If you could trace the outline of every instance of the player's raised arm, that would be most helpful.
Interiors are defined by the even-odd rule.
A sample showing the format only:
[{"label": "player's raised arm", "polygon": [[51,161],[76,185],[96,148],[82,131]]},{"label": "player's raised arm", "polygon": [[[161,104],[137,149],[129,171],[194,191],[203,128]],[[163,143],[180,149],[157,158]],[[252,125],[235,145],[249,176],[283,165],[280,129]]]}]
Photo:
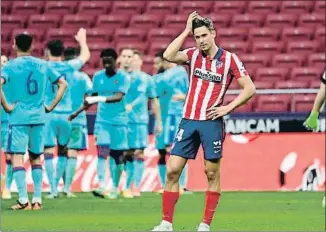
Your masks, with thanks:
[{"label": "player's raised arm", "polygon": [[75,36],[75,38],[79,44],[80,48],[80,55],[78,57],[83,63],[84,65],[90,58],[90,53],[89,48],[87,44],[87,38],[86,29],[82,28],[81,27]]},{"label": "player's raised arm", "polygon": [[188,16],[186,27],[182,33],[175,39],[169,44],[163,55],[164,59],[174,63],[183,64],[189,60],[189,59],[186,53],[182,52],[180,52],[180,50],[185,40],[192,30],[192,22],[194,19],[199,17],[198,13],[195,11]]}]

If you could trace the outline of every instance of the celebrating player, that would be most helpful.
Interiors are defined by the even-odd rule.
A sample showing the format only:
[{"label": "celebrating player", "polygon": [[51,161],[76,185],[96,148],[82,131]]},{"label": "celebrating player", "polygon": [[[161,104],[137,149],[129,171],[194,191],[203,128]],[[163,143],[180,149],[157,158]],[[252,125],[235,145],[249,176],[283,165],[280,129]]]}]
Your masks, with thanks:
[{"label": "celebrating player", "polygon": [[[201,17],[195,12],[189,14],[185,30],[174,40],[169,45],[164,53],[164,58],[172,62],[182,64],[189,62],[190,68],[190,85],[184,107],[184,111],[183,118],[179,126],[179,130],[176,137],[167,166],[167,177],[165,189],[162,196],[162,207],[163,219],[161,223],[153,229],[156,231],[173,231],[173,225],[172,227],[174,209],[179,197],[179,176],[188,159],[195,159],[197,153],[200,145],[202,145],[204,151],[205,165],[205,171],[208,182],[203,220],[198,227],[198,231],[209,231],[211,222],[213,218],[221,193],[220,184],[220,162],[222,155],[223,142],[224,138],[223,121],[223,116],[229,113],[239,106],[246,103],[255,93],[255,87],[243,65],[237,56],[216,45],[215,42],[216,32],[210,19]],[[233,77],[236,78],[243,90],[229,105],[222,106],[223,101],[223,97]],[[190,33],[193,33],[197,46],[181,52],[179,51],[184,41]]]},{"label": "celebrating player", "polygon": [[[19,199],[17,204],[10,207],[14,210],[28,210],[32,209],[37,210],[41,209],[42,200],[41,196],[42,190],[42,168],[40,156],[43,152],[44,146],[44,134],[45,112],[51,112],[60,101],[65,91],[67,84],[63,77],[49,66],[48,62],[31,56],[32,36],[25,34],[18,34],[14,40],[14,47],[18,56],[2,68],[1,77],[1,83],[8,86],[8,90],[11,104],[8,103],[5,96],[1,90],[1,103],[5,111],[10,114],[9,121],[9,132],[6,152],[12,155],[13,177],[17,186]],[[26,184],[26,175],[24,165],[24,156],[27,147],[32,168],[32,177],[34,184],[34,193],[32,201],[32,207],[29,201]],[[47,79],[58,87],[52,102],[44,107],[44,99],[46,91]]]},{"label": "celebrating player", "polygon": [[[65,171],[64,191],[67,195],[67,197],[76,197],[71,191],[71,186],[74,176],[76,167],[78,152],[87,149],[88,139],[87,125],[86,112],[81,112],[72,122],[72,126],[71,135],[67,146],[68,148],[68,159]],[[93,85],[91,80],[87,74],[78,70],[73,73],[73,77],[70,82],[70,89],[72,104],[72,109],[74,113],[77,110],[83,105],[84,99],[85,94],[91,95]],[[64,54],[65,60],[67,61],[72,60],[76,58],[79,52],[77,48],[66,48]]]},{"label": "celebrating player", "polygon": [[170,103],[173,93],[173,88],[170,84],[171,79],[170,81],[165,74],[166,70],[170,67],[170,63],[163,59],[163,51],[156,53],[154,60],[154,67],[157,71],[157,74],[153,76],[156,86],[156,90],[160,105],[161,109],[161,118],[163,126],[162,133],[160,134],[156,134],[156,147],[158,150],[159,154],[158,167],[159,175],[162,187],[164,188],[166,180],[166,165],[167,145],[165,139],[167,131],[166,130],[166,125],[168,114],[169,107]]},{"label": "celebrating player", "polygon": [[[46,171],[49,181],[51,189],[51,193],[46,197],[52,199],[57,197],[57,187],[67,167],[68,174],[65,178],[71,178],[71,170],[75,167],[76,159],[72,157],[67,158],[67,146],[71,133],[71,123],[67,120],[72,111],[72,104],[70,86],[74,77],[74,73],[81,68],[87,62],[90,57],[90,53],[86,41],[86,29],[80,28],[75,37],[79,44],[81,51],[79,57],[75,59],[67,61],[63,61],[64,47],[63,42],[59,40],[53,40],[47,43],[47,52],[50,66],[64,76],[68,83],[68,88],[63,98],[52,113],[47,115],[47,120],[45,130],[45,151],[44,149]],[[46,98],[46,102],[52,101],[55,90],[55,86],[49,84]],[[54,147],[58,144],[58,160],[56,168],[56,174],[54,175],[53,159]],[[66,195],[70,197],[69,191]]]},{"label": "celebrating player", "polygon": [[[116,72],[116,62],[118,55],[114,49],[108,48],[101,52],[101,57],[104,69],[95,73],[93,79],[93,96],[85,98],[86,107],[95,103],[99,103],[96,117],[95,128],[95,134],[98,151],[98,163],[97,170],[99,182],[99,188],[92,192],[96,196],[114,199],[118,198],[118,188],[121,174],[124,168],[124,151],[128,148],[127,139],[127,114],[125,110],[125,98],[124,96],[129,88],[129,78],[121,71]],[[106,163],[107,156],[109,156],[110,170],[114,188],[108,195],[105,191]]]},{"label": "celebrating player", "polygon": [[[162,125],[159,104],[156,94],[154,81],[149,75],[141,71],[142,61],[140,51],[128,49],[123,49],[121,55],[120,61],[122,70],[126,72],[130,77],[130,88],[126,96],[126,109],[128,113],[128,141],[129,149],[126,155],[126,169],[127,177],[126,188],[123,194],[124,197],[129,198],[133,197],[133,194],[140,197],[140,193],[139,189],[144,169],[144,160],[143,153],[148,144],[148,125],[149,121],[148,102],[149,98],[157,121],[156,133],[160,133],[162,129]],[[135,176],[135,191],[132,195],[130,189]],[[131,60],[129,60],[129,55],[132,55]],[[135,158],[137,162],[133,162]]]},{"label": "celebrating player", "polygon": [[[11,155],[9,154],[5,154],[6,160],[6,167],[5,182],[4,189],[2,195],[2,199],[11,199],[11,193],[10,191],[13,178],[12,177],[12,166]],[[8,115],[3,109],[3,107],[1,107],[1,149],[4,150],[5,148],[6,143],[8,135]],[[1,67],[8,63],[8,59],[5,55],[1,55]],[[3,85],[3,90],[8,99],[9,96],[6,87],[9,85],[5,85],[4,87]]]}]

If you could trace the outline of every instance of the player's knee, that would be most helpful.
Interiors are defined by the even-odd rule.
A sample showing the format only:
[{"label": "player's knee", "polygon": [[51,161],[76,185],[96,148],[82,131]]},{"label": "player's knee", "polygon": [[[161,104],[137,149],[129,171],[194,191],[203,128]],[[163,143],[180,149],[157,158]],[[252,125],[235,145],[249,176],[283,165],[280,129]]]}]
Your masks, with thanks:
[{"label": "player's knee", "polygon": [[167,168],[167,177],[168,181],[177,182],[180,176],[182,170],[180,169],[181,168],[176,166],[170,165]]},{"label": "player's knee", "polygon": [[208,182],[214,182],[218,180],[218,171],[214,169],[205,169],[205,173],[207,177]]},{"label": "player's knee", "polygon": [[65,145],[58,145],[58,156],[67,156],[68,152],[67,146]]},{"label": "player's knee", "polygon": [[6,162],[7,164],[11,164],[12,160],[12,155],[8,154],[6,154]]},{"label": "player's knee", "polygon": [[41,164],[40,154],[37,154],[30,151],[28,151],[29,156],[30,160],[33,165],[38,164],[36,165]]},{"label": "player's knee", "polygon": [[99,145],[98,147],[97,145],[98,158],[101,158],[106,159],[110,153],[110,147],[108,146],[103,146]]},{"label": "player's knee", "polygon": [[167,151],[164,149],[159,149],[159,157],[158,164],[161,165],[166,165],[166,157]]},{"label": "player's knee", "polygon": [[135,158],[140,160],[143,159],[144,159],[144,149],[143,148],[141,149],[137,149],[134,154],[135,154]]},{"label": "player's knee", "polygon": [[122,150],[111,150],[110,155],[115,161],[116,165],[119,165],[124,163],[124,151]]}]

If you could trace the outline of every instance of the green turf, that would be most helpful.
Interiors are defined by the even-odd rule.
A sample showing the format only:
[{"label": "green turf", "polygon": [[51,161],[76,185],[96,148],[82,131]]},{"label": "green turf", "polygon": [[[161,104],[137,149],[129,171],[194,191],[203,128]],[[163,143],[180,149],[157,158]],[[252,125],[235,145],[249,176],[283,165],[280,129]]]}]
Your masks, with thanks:
[{"label": "green turf", "polygon": [[[40,211],[11,211],[7,209],[16,201],[2,201],[2,231],[93,231],[127,231],[136,230],[141,231],[150,230],[161,220],[161,200],[160,195],[148,193],[137,199],[129,199],[109,200],[94,198],[90,193],[78,194],[78,199],[70,199],[62,198],[44,201],[44,209]],[[212,230],[227,230],[232,231],[255,230],[266,230],[319,231],[325,230],[325,212],[321,205],[323,193],[305,192],[281,192],[277,193],[265,192],[225,192],[222,196],[216,215],[211,227]],[[190,195],[183,195],[179,200],[176,210],[174,225],[175,230],[183,230],[194,231],[201,219],[204,205],[204,193],[197,193]]]}]

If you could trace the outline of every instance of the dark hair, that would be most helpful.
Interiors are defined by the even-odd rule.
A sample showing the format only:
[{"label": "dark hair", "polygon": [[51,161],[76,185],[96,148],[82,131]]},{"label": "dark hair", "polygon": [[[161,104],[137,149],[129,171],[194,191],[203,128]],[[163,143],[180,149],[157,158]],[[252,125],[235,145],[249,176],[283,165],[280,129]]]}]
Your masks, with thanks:
[{"label": "dark hair", "polygon": [[111,57],[115,60],[117,59],[118,55],[115,49],[111,48],[107,48],[107,49],[102,50],[100,56],[101,58],[106,57]]},{"label": "dark hair", "polygon": [[77,48],[71,47],[69,47],[64,50],[64,54],[65,60],[70,60],[75,58],[78,54],[79,53]]},{"label": "dark hair", "polygon": [[33,40],[32,36],[28,34],[23,33],[15,36],[15,43],[19,51],[26,52],[31,48]]},{"label": "dark hair", "polygon": [[106,71],[106,75],[110,77],[115,75],[116,73],[115,69],[116,65],[116,62],[118,55],[114,48],[108,48],[103,50],[102,51],[100,55],[100,56],[102,60],[103,67],[104,67]]},{"label": "dark hair", "polygon": [[192,31],[194,34],[194,30],[197,28],[204,26],[210,31],[214,30],[214,26],[212,20],[208,18],[204,18],[200,19],[197,18],[192,21]]},{"label": "dark hair", "polygon": [[47,43],[47,47],[49,50],[51,55],[57,57],[59,57],[63,55],[64,53],[64,46],[62,41],[60,40],[52,40]]},{"label": "dark hair", "polygon": [[162,50],[158,52],[155,54],[155,57],[160,57],[161,59],[165,59],[163,58],[164,50]]}]

